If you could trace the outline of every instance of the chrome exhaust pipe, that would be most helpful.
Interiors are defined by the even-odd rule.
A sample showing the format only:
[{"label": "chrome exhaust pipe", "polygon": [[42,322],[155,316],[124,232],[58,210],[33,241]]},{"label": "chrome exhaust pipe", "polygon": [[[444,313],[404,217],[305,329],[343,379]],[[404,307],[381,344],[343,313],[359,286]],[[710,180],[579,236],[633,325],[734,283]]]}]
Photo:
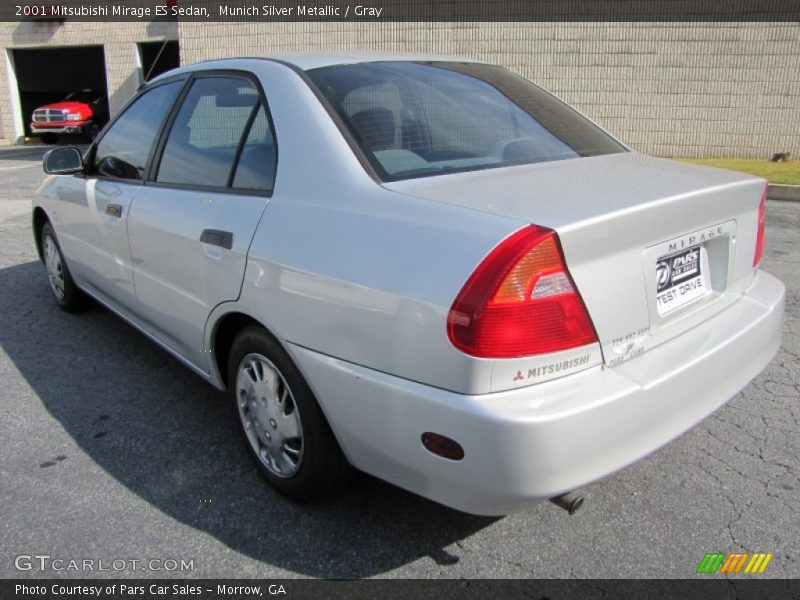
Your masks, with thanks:
[{"label": "chrome exhaust pipe", "polygon": [[583,504],[585,499],[576,491],[572,491],[556,497],[550,498],[550,502],[568,511],[569,515],[574,515]]}]

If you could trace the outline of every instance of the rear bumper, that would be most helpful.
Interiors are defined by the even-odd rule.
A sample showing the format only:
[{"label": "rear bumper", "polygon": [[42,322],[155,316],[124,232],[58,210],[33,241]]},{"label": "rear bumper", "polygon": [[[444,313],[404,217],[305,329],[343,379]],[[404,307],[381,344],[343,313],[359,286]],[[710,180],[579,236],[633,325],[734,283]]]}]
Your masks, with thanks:
[{"label": "rear bumper", "polygon": [[[358,468],[435,501],[473,514],[500,515],[523,509],[534,500],[548,498],[598,480],[651,453],[704,419],[749,383],[771,361],[780,346],[783,318],[784,284],[761,271],[742,298],[699,327],[614,368],[596,367],[564,378],[521,389],[477,396],[464,396],[395,377],[291,345],[290,350],[315,392],[348,459]],[[425,451],[419,437],[427,430],[456,439],[464,447],[465,459],[454,463]]]}]

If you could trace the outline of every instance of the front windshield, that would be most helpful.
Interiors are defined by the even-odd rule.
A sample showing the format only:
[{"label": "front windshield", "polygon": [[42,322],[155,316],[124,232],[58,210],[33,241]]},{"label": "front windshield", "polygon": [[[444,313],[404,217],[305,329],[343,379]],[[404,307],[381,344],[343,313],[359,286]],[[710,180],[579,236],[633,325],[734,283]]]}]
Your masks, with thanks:
[{"label": "front windshield", "polygon": [[374,62],[318,68],[308,71],[308,75],[335,112],[341,117],[353,138],[382,179],[387,181],[447,173],[623,152],[623,146],[568,106],[532,83],[500,67],[474,63],[432,62]]},{"label": "front windshield", "polygon": [[87,103],[91,103],[97,100],[99,94],[95,91],[90,89],[84,89],[84,90],[73,92],[69,94],[65,97],[65,101],[70,101]]}]

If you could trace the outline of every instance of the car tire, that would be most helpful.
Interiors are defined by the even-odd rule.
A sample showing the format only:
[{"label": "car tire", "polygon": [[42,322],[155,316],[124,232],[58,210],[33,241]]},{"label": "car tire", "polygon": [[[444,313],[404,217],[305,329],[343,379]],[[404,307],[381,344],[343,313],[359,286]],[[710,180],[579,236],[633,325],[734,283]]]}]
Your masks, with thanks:
[{"label": "car tire", "polygon": [[89,299],[76,285],[70,273],[51,224],[47,222],[41,227],[40,239],[42,254],[42,260],[46,269],[51,290],[58,306],[67,312],[77,312],[86,308],[90,305]]},{"label": "car tire", "polygon": [[310,388],[289,356],[276,340],[261,327],[251,326],[241,331],[232,345],[228,363],[228,380],[229,396],[245,444],[251,457],[266,480],[283,495],[295,501],[302,502],[328,497],[342,489],[351,479],[353,471],[341,450],[336,439]]},{"label": "car tire", "polygon": [[42,143],[49,145],[55,145],[58,141],[58,135],[51,133],[44,133],[40,135],[40,139]]}]

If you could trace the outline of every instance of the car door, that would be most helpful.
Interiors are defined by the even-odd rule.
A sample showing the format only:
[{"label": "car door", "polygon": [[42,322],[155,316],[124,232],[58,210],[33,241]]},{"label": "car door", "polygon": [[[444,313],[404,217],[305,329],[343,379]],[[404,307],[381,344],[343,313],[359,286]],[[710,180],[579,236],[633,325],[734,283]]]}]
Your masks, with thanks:
[{"label": "car door", "polygon": [[69,183],[70,193],[61,194],[58,219],[59,237],[74,274],[83,286],[103,300],[127,312],[134,309],[136,302],[134,291],[127,223],[132,200],[144,181],[148,160],[156,140],[182,85],[181,81],[172,81],[148,90],[132,102],[91,150],[86,158],[87,165],[85,177],[74,177]]},{"label": "car door", "polygon": [[257,81],[244,75],[214,72],[195,75],[190,82],[161,142],[147,184],[137,191],[128,226],[133,264],[133,277],[142,318],[157,337],[185,359],[207,372],[208,356],[203,347],[203,332],[210,311],[221,302],[238,299],[243,279],[248,249],[273,187],[277,158],[273,131],[265,99]]}]

